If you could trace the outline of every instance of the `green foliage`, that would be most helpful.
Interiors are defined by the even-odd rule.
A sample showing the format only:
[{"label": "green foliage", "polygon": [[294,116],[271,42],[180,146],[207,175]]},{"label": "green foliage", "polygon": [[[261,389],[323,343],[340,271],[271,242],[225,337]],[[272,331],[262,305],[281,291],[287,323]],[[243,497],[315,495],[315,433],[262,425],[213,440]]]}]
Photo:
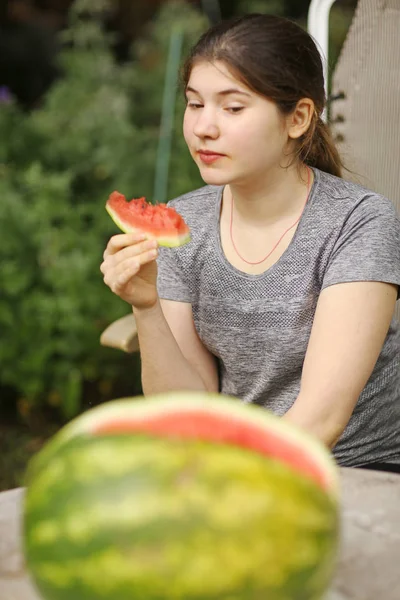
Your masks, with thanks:
[{"label": "green foliage", "polygon": [[[32,454],[30,446],[31,440],[31,435],[24,430],[22,432],[20,429],[5,427],[0,427],[0,492],[24,485],[23,476],[26,468],[26,464]],[[35,446],[32,450],[38,450]]]},{"label": "green foliage", "polygon": [[285,16],[285,4],[284,0],[240,0],[238,8],[238,14],[258,13],[265,14],[270,14],[274,15]]},{"label": "green foliage", "polygon": [[[108,4],[97,0],[77,0],[71,13],[69,29],[64,34],[68,43],[60,58],[64,75],[50,90],[41,107],[30,114],[24,114],[14,104],[0,106],[0,252],[1,274],[0,317],[0,384],[14,387],[26,411],[34,405],[53,405],[59,408],[64,418],[70,418],[85,406],[84,390],[94,381],[100,401],[116,381],[132,393],[140,392],[138,361],[115,350],[102,348],[99,343],[100,332],[113,320],[129,312],[129,307],[111,293],[104,284],[99,268],[107,241],[117,230],[103,208],[109,193],[116,189],[130,197],[152,195],[166,60],[171,25],[179,21],[185,33],[185,51],[207,25],[202,17],[187,5],[180,2],[167,3],[133,51],[132,62],[117,65],[110,49],[109,39],[93,16]],[[178,195],[201,183],[181,136],[182,103],[178,104],[169,190],[169,198]]]},{"label": "green foliage", "polygon": [[329,64],[330,74],[334,69],[337,61],[340,55],[341,50],[349,29],[354,13],[354,8],[350,6],[345,7],[333,5],[331,10],[329,23],[330,27],[329,44]]}]

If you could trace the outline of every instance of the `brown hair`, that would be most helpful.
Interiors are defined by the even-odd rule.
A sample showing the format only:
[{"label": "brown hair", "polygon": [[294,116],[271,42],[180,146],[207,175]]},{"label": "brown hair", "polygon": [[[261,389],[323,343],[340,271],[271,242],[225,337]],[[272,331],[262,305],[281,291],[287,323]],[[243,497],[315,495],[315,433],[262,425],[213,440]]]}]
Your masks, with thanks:
[{"label": "brown hair", "polygon": [[306,31],[290,20],[272,15],[250,14],[217,23],[205,32],[193,48],[183,68],[182,79],[186,89],[193,66],[198,62],[205,60],[210,62],[221,61],[249,88],[275,102],[284,117],[293,112],[299,100],[304,97],[313,100],[315,108],[314,114],[307,132],[300,138],[295,154],[295,159],[340,177],[343,166],[328,126],[320,119],[326,102],[322,61],[314,40]]}]

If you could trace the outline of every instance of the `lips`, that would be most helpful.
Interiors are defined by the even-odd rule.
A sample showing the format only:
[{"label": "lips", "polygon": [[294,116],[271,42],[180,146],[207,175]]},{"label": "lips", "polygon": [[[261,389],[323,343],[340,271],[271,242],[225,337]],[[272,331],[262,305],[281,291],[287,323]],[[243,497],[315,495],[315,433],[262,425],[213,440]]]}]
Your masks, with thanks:
[{"label": "lips", "polygon": [[211,156],[226,156],[222,154],[217,152],[208,150],[203,150],[201,149],[197,151],[200,155]]},{"label": "lips", "polygon": [[211,151],[207,150],[200,150],[199,149],[198,154],[202,162],[206,164],[210,164],[225,156],[225,155]]}]

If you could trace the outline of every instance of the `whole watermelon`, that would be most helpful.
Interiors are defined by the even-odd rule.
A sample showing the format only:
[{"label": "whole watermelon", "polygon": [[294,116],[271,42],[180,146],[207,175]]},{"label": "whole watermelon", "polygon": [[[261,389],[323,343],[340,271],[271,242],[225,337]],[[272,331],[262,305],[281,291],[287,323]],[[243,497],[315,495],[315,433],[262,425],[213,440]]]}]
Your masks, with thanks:
[{"label": "whole watermelon", "polygon": [[119,400],[92,409],[65,427],[38,453],[29,466],[24,509],[24,540],[27,565],[41,596],[46,600],[316,600],[322,598],[332,576],[338,535],[338,512],[336,468],[329,454],[317,442],[261,409],[243,405],[236,400],[208,394],[178,393],[153,398]]}]

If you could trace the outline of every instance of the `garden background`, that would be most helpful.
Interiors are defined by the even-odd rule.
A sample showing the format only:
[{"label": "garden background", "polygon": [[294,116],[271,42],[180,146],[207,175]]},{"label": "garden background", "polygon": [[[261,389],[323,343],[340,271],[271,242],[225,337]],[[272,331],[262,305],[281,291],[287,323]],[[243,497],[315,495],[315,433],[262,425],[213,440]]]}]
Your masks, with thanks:
[{"label": "garden background", "polygon": [[[51,2],[28,0],[9,0],[0,14],[0,491],[21,485],[27,461],[60,426],[88,408],[116,397],[141,394],[139,357],[99,345],[100,332],[113,321],[129,312],[129,307],[106,288],[99,269],[105,245],[117,229],[103,208],[109,194],[117,189],[128,197],[144,196],[154,200],[157,156],[170,35],[179,29],[183,34],[183,56],[213,20],[250,12],[262,12],[288,16],[306,27],[309,0],[132,0],[84,0]],[[181,136],[184,95],[177,91],[167,191],[168,200],[203,184]],[[330,63],[334,66],[354,12],[355,0],[339,0],[332,9]]]}]

